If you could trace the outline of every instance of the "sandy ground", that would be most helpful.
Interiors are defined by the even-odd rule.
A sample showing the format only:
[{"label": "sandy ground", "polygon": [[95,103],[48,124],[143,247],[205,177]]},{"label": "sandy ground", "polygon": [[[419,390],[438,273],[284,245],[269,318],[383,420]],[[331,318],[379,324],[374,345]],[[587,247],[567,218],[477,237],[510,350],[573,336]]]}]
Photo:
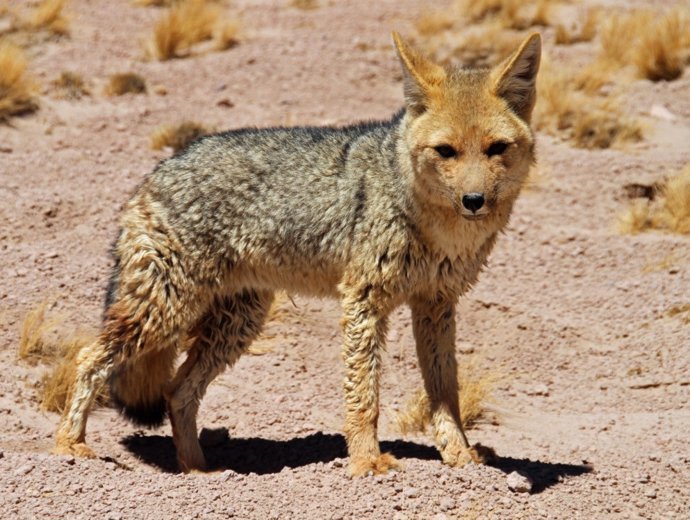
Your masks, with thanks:
[{"label": "sandy ground", "polygon": [[[501,457],[495,466],[444,467],[427,436],[402,438],[393,426],[394,415],[420,383],[407,309],[397,311],[391,326],[382,393],[381,434],[385,448],[403,459],[404,472],[353,481],[346,477],[337,302],[302,299],[286,302],[260,342],[267,354],[246,357],[214,383],[202,405],[199,421],[207,456],[218,472],[208,475],[178,474],[168,427],[141,433],[107,408],[92,415],[87,439],[103,459],[83,460],[48,455],[58,416],[38,410],[34,394],[43,369],[17,361],[18,330],[26,312],[48,298],[72,329],[98,326],[118,210],[144,175],[169,152],[152,152],[147,141],[154,127],[191,117],[220,129],[281,124],[329,124],[388,117],[402,102],[400,75],[390,42],[390,29],[407,31],[424,6],[412,0],[329,2],[310,12],[286,7],[287,2],[237,1],[233,10],[241,15],[246,38],[236,49],[163,63],[142,61],[141,43],[159,11],[106,0],[73,0],[70,38],[31,49],[32,71],[44,85],[64,70],[77,71],[91,82],[93,95],[73,102],[42,95],[40,112],[0,127],[0,364],[0,518],[250,518],[271,519],[640,518],[677,519],[690,518],[690,329],[682,316],[668,316],[671,307],[690,303],[690,238],[657,233],[620,237],[614,220],[626,203],[621,186],[630,182],[650,182],[690,161],[690,71],[673,83],[634,82],[627,99],[630,113],[645,119],[646,140],[621,150],[584,151],[542,134],[538,136],[542,181],[520,198],[508,232],[502,237],[479,284],[460,304],[458,329],[461,361],[503,375],[494,396],[501,416],[498,425],[484,424],[470,432],[471,441],[493,446]],[[134,70],[169,93],[109,98],[101,94],[108,74]],[[534,480],[532,494],[509,491],[506,476],[514,470]],[[653,105],[663,105],[676,117],[671,121],[650,116]],[[553,32],[545,31],[548,48]]]}]

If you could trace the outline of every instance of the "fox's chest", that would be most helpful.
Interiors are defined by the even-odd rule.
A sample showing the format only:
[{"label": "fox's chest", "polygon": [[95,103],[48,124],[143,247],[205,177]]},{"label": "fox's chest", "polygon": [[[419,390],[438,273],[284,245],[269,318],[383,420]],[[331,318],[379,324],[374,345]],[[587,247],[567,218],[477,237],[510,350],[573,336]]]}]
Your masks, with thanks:
[{"label": "fox's chest", "polygon": [[436,291],[448,291],[458,294],[466,292],[477,280],[478,276],[485,264],[495,242],[497,233],[492,232],[471,244],[465,243],[452,248],[438,251],[432,261],[428,263],[426,272],[424,277],[429,288]]}]

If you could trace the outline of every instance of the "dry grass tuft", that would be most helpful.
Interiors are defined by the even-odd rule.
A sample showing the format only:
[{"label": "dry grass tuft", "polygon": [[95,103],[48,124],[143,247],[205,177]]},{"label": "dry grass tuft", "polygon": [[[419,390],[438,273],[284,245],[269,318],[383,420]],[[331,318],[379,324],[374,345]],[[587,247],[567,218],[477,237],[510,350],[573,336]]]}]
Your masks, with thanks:
[{"label": "dry grass tuft", "polygon": [[151,147],[155,150],[159,150],[165,147],[171,147],[174,152],[178,152],[195,140],[212,132],[210,129],[198,123],[190,121],[186,121],[176,126],[168,125],[162,126],[156,129],[151,136]]},{"label": "dry grass tuft", "polygon": [[415,23],[415,28],[420,35],[425,37],[446,31],[452,28],[454,24],[454,18],[452,14],[446,11],[431,11],[433,12],[423,13]]},{"label": "dry grass tuft", "polygon": [[34,10],[26,23],[26,28],[32,30],[45,30],[57,35],[67,35],[69,32],[68,21],[63,12],[67,0],[43,0]]},{"label": "dry grass tuft", "polygon": [[145,81],[143,77],[134,73],[119,73],[111,76],[105,90],[106,95],[113,96],[118,96],[130,93],[137,94],[146,93],[147,90]]},{"label": "dry grass tuft", "polygon": [[454,31],[448,31],[442,34],[425,39],[420,42],[423,49],[441,64],[471,67],[490,67],[497,64],[515,50],[522,40],[522,33],[504,29],[501,25],[495,22],[491,22],[480,26],[471,26],[458,33]]},{"label": "dry grass tuft", "polygon": [[57,97],[64,99],[76,100],[86,96],[90,95],[90,91],[82,77],[74,72],[64,71],[55,79],[51,83],[57,92]]},{"label": "dry grass tuft", "polygon": [[[461,414],[463,428],[469,429],[480,420],[485,417],[487,411],[486,406],[496,382],[496,377],[491,375],[477,376],[471,365],[457,371],[460,389],[459,393]],[[424,433],[431,424],[431,413],[429,399],[424,389],[419,389],[408,402],[404,411],[398,412],[395,418],[395,423],[399,432],[404,435],[417,432]]]},{"label": "dry grass tuft", "polygon": [[35,94],[36,88],[33,82],[26,75],[27,61],[23,52],[20,48],[8,43],[0,43],[0,122],[6,121],[12,116],[33,112],[38,109],[38,103]]},{"label": "dry grass tuft", "polygon": [[601,51],[599,59],[608,63],[611,68],[620,68],[630,65],[634,66],[638,76],[655,81],[665,80],[669,81],[681,77],[690,46],[690,18],[682,9],[674,9],[661,16],[649,10],[636,10],[624,15],[615,15],[606,20],[601,29]]},{"label": "dry grass tuft", "polygon": [[[66,336],[62,335],[59,330],[64,321],[63,317],[58,316],[48,319],[46,314],[49,304],[45,301],[27,314],[22,325],[18,352],[19,358],[33,365],[42,364],[49,368],[42,378],[39,390],[39,400],[42,408],[48,411],[62,412],[70,394],[75,377],[77,355],[83,347],[95,340],[95,335],[81,332]],[[99,404],[105,404],[108,398],[104,393],[98,396]]]},{"label": "dry grass tuft", "polygon": [[319,2],[316,0],[291,0],[290,5],[293,7],[304,10],[311,10],[319,8]]},{"label": "dry grass tuft", "polygon": [[556,29],[555,38],[556,44],[567,45],[584,42],[588,42],[594,39],[597,33],[600,16],[600,11],[596,9],[590,9],[583,20],[579,24],[568,27],[562,24],[557,25]]},{"label": "dry grass tuft", "polygon": [[676,317],[680,317],[684,324],[690,324],[690,303],[685,304],[675,305],[668,308],[666,312],[667,316],[672,318]]},{"label": "dry grass tuft", "polygon": [[618,225],[619,232],[626,234],[635,234],[653,229],[682,234],[690,234],[690,163],[679,172],[662,183],[658,193],[653,199],[635,199],[624,213],[619,216]]},{"label": "dry grass tuft", "polygon": [[545,26],[550,25],[551,10],[554,5],[562,3],[558,0],[534,0],[530,1],[518,0],[459,0],[456,4],[458,12],[469,18],[470,22],[477,23],[495,19],[505,28],[521,30],[536,26]]},{"label": "dry grass tuft", "polygon": [[534,109],[533,122],[536,129],[571,140],[577,146],[583,148],[607,148],[642,139],[642,127],[637,120],[624,115],[612,94],[607,98],[589,96],[587,91],[582,91],[571,88],[578,83],[573,80],[573,74],[567,73],[564,69],[556,70],[545,60],[537,81],[538,97],[539,101]]},{"label": "dry grass tuft", "polygon": [[136,5],[148,7],[168,7],[174,3],[175,3],[175,0],[135,0],[134,2]]},{"label": "dry grass tuft", "polygon": [[217,23],[214,29],[213,34],[214,43],[216,49],[221,51],[229,49],[233,47],[239,43],[240,23],[237,19],[228,19]]},{"label": "dry grass tuft", "polygon": [[154,28],[153,38],[149,45],[148,53],[161,61],[188,56],[192,46],[200,42],[216,38],[216,48],[222,50],[230,48],[236,44],[240,25],[237,20],[221,18],[222,10],[219,5],[214,5],[204,0],[183,0],[176,3],[159,19]]}]

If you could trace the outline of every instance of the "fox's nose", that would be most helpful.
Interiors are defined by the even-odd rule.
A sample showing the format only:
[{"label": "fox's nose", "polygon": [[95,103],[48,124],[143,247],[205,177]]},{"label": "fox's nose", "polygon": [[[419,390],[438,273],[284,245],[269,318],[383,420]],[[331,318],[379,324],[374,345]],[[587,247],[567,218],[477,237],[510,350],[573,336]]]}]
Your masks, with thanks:
[{"label": "fox's nose", "polygon": [[474,192],[466,194],[462,197],[462,203],[465,208],[473,212],[473,213],[479,210],[483,206],[485,201],[483,193]]}]

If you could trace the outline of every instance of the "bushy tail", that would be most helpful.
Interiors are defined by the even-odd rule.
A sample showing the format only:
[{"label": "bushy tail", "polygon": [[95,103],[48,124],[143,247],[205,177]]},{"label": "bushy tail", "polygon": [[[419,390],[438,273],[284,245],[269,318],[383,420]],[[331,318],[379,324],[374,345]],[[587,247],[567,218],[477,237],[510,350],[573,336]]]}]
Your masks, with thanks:
[{"label": "bushy tail", "polygon": [[175,346],[151,351],[129,359],[116,367],[110,380],[110,396],[113,404],[123,416],[135,424],[146,427],[156,427],[163,424],[166,414],[166,405],[164,393],[171,380],[177,351]]}]

